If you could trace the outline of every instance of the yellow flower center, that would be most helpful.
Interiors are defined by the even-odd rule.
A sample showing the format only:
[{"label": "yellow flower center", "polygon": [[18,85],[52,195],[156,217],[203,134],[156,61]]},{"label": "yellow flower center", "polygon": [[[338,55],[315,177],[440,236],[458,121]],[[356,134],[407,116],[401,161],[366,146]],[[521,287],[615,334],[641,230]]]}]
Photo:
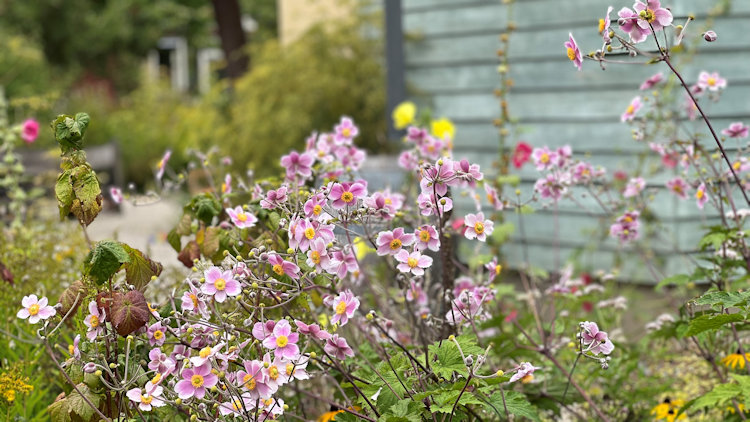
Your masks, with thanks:
[{"label": "yellow flower center", "polygon": [[154,377],[152,378],[151,383],[155,385],[161,380],[162,374],[160,373],[156,373]]},{"label": "yellow flower center", "polygon": [[351,136],[351,130],[348,128],[344,128],[342,131],[342,135],[347,138]]},{"label": "yellow flower center", "polygon": [[273,271],[280,276],[282,276],[284,275],[284,271],[282,265],[278,264],[274,264],[272,268]]},{"label": "yellow flower center", "polygon": [[715,86],[716,82],[716,79],[712,77],[709,77],[707,80],[707,84],[710,86]]},{"label": "yellow flower center", "polygon": [[246,388],[250,390],[254,390],[256,387],[256,382],[254,378],[251,374],[246,374],[243,378],[243,382]]},{"label": "yellow flower center", "polygon": [[704,191],[702,190],[698,190],[696,193],[696,198],[698,199],[702,199],[704,195]]},{"label": "yellow flower center", "polygon": [[499,264],[495,266],[495,270],[496,274],[500,274],[500,273],[502,269],[502,265]]},{"label": "yellow flower center", "polygon": [[212,351],[211,347],[209,347],[207,346],[199,351],[199,356],[204,359],[208,357],[211,353]]},{"label": "yellow flower center", "polygon": [[239,400],[238,399],[234,399],[232,403],[233,410],[235,411],[239,411],[241,404]]},{"label": "yellow flower center", "polygon": [[226,283],[225,279],[221,278],[218,278],[214,283],[215,288],[220,291],[223,291],[226,287]]},{"label": "yellow flower center", "polygon": [[286,374],[289,376],[291,376],[296,366],[291,363],[288,363],[286,366],[285,371],[286,369]]},{"label": "yellow flower center", "polygon": [[528,374],[521,379],[521,381],[523,384],[527,384],[533,381],[534,377],[532,374]]},{"label": "yellow flower center", "polygon": [[198,388],[202,386],[204,384],[204,380],[203,376],[196,374],[191,377],[191,384],[194,388]]},{"label": "yellow flower center", "polygon": [[312,251],[310,257],[313,263],[316,264],[320,264],[321,258],[321,256],[319,252],[317,251]]},{"label": "yellow flower center", "polygon": [[98,316],[94,315],[92,315],[90,320],[90,324],[92,328],[95,328],[99,326],[100,322],[100,320]]},{"label": "yellow flower center", "polygon": [[633,221],[632,217],[628,216],[625,216],[624,219],[624,221],[628,223],[632,223]]},{"label": "yellow flower center", "polygon": [[263,402],[265,406],[271,406],[269,405],[273,404],[273,399],[269,399],[271,398],[263,400],[261,401]]},{"label": "yellow flower center", "polygon": [[268,371],[269,375],[269,377],[273,380],[277,380],[279,375],[279,371],[277,367],[278,366],[273,365],[275,366],[271,366]]},{"label": "yellow flower center", "polygon": [[349,191],[346,191],[342,193],[341,198],[344,202],[348,203],[353,201],[354,197],[353,193]]},{"label": "yellow flower center", "polygon": [[68,348],[69,354],[72,355],[74,354],[75,349],[73,345],[69,345]]},{"label": "yellow flower center", "polygon": [[642,14],[643,19],[650,23],[654,21],[655,19],[655,14],[653,10],[651,9],[647,9],[642,12],[643,16]]},{"label": "yellow flower center", "polygon": [[484,225],[482,222],[476,222],[474,225],[474,231],[478,234],[482,234],[484,231],[485,230]]},{"label": "yellow flower center", "polygon": [[287,336],[281,335],[276,338],[276,343],[277,347],[281,347],[281,348],[285,347],[288,343],[288,338]]},{"label": "yellow flower center", "polygon": [[603,32],[605,27],[605,19],[599,19],[599,23],[598,28],[599,33]]},{"label": "yellow flower center", "polygon": [[574,49],[570,47],[568,47],[567,50],[567,58],[568,56],[569,60],[574,61],[576,58],[576,53]]},{"label": "yellow flower center", "polygon": [[734,170],[739,170],[741,166],[741,162],[740,161],[736,161],[732,166]]},{"label": "yellow flower center", "polygon": [[153,397],[147,394],[148,395],[140,395],[141,403],[148,405],[152,403]]},{"label": "yellow flower center", "polygon": [[418,266],[418,261],[416,258],[410,257],[407,260],[407,264],[410,268],[414,268]]},{"label": "yellow flower center", "polygon": [[33,316],[38,314],[40,310],[40,306],[37,304],[32,304],[28,309],[29,314]]},{"label": "yellow flower center", "polygon": [[244,212],[239,212],[241,213],[237,214],[237,218],[240,222],[244,222],[247,221],[248,217]]},{"label": "yellow flower center", "polygon": [[154,339],[159,340],[163,338],[164,337],[164,333],[160,330],[156,330],[153,335]]},{"label": "yellow flower center", "polygon": [[392,203],[392,199],[388,198],[387,197],[384,201],[385,204],[387,205],[391,205]]},{"label": "yellow flower center", "polygon": [[633,114],[635,110],[635,108],[631,103],[626,110],[626,114]]},{"label": "yellow flower center", "polygon": [[304,232],[306,238],[309,240],[313,239],[315,236],[315,231],[312,227],[308,227]]},{"label": "yellow flower center", "polygon": [[313,214],[317,216],[318,214],[319,216],[322,210],[322,207],[319,205],[315,205],[313,208]]},{"label": "yellow flower center", "polygon": [[679,185],[675,185],[674,187],[673,185],[673,190],[675,193],[682,194],[683,192],[683,190],[681,186]]},{"label": "yellow flower center", "polygon": [[[198,309],[198,299],[196,295],[194,294],[190,294],[190,298],[192,301],[194,308]],[[93,318],[92,319],[93,321]]]},{"label": "yellow flower center", "polygon": [[222,193],[226,193],[227,189],[227,185],[226,183],[222,183],[221,190]]},{"label": "yellow flower center", "polygon": [[540,162],[544,164],[546,164],[550,161],[550,157],[549,154],[545,153],[543,153],[540,157]]},{"label": "yellow flower center", "polygon": [[420,231],[419,236],[420,240],[423,242],[428,242],[430,239],[431,241],[431,236],[428,230],[424,229]]},{"label": "yellow flower center", "polygon": [[347,304],[343,301],[341,301],[336,307],[335,312],[340,315],[345,313],[346,311]]},{"label": "yellow flower center", "polygon": [[396,250],[402,247],[402,241],[399,239],[393,239],[390,243],[390,249],[392,250]]}]

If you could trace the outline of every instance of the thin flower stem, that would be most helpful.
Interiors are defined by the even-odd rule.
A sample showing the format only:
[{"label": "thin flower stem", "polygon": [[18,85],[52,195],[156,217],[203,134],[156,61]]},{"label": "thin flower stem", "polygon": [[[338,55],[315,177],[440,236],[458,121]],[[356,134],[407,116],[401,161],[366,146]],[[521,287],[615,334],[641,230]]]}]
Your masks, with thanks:
[{"label": "thin flower stem", "polygon": [[500,389],[500,391],[503,404],[504,411],[507,419],[510,421],[510,417],[506,402],[505,393],[504,395],[504,391],[501,386]]},{"label": "thin flower stem", "polygon": [[[465,384],[463,387],[456,400],[451,411],[449,422],[452,422],[454,415],[454,414],[459,403],[461,397],[468,387],[468,386],[470,382],[473,377],[473,373],[470,372]],[[507,413],[507,409],[506,407],[506,411]]]},{"label": "thin flower stem", "polygon": [[568,379],[564,392],[562,396],[561,401],[564,401],[565,398],[568,390],[571,383],[572,377],[575,370],[578,362],[582,354],[583,353],[578,353],[571,370]]},{"label": "thin flower stem", "polygon": [[683,87],[700,114],[710,131],[715,141],[717,146],[729,168],[729,169],[747,204],[750,205],[750,199],[742,186],[742,184],[732,165],[732,164],[715,131],[707,116],[698,103],[690,89],[677,69],[672,64],[668,56],[664,55],[662,60],[666,63],[671,70],[680,81]]}]

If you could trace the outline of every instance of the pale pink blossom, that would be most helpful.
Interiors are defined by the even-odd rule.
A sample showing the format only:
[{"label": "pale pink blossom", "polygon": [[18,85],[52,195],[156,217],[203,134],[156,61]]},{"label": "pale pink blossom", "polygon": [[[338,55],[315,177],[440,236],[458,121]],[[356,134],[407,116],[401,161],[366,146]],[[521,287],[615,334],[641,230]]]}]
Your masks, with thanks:
[{"label": "pale pink blossom", "polygon": [[635,178],[631,178],[626,185],[623,195],[625,198],[629,198],[634,197],[640,194],[646,186],[646,181],[641,177],[637,177]]},{"label": "pale pink blossom", "polygon": [[163,387],[154,384],[149,381],[144,389],[138,388],[134,388],[127,391],[126,395],[132,402],[137,403],[140,410],[146,412],[151,411],[153,407],[162,407],[166,405],[165,401],[161,397],[163,391]]},{"label": "pale pink blossom", "polygon": [[17,312],[17,317],[21,319],[28,319],[30,324],[35,324],[43,319],[45,320],[55,315],[56,311],[53,307],[48,305],[48,300],[46,297],[38,298],[33,294],[25,297],[22,300],[22,304],[23,308]]},{"label": "pale pink blossom", "polygon": [[631,100],[631,102],[625,111],[621,116],[621,122],[632,121],[635,117],[636,113],[642,108],[641,96],[637,96]]},{"label": "pale pink blossom", "polygon": [[201,287],[201,291],[205,294],[213,297],[218,302],[224,302],[227,297],[231,297],[239,295],[241,293],[242,289],[240,282],[234,279],[234,271],[228,270],[223,271],[220,267],[213,266],[204,272],[205,283]]},{"label": "pale pink blossom", "polygon": [[696,202],[699,209],[703,209],[705,204],[708,200],[708,192],[707,194],[705,183],[701,183],[698,187],[695,194]]},{"label": "pale pink blossom", "polygon": [[353,316],[360,304],[358,298],[349,290],[345,290],[335,297],[332,304],[334,314],[331,319],[331,323],[338,323],[342,326],[346,324]]},{"label": "pale pink blossom", "polygon": [[697,86],[703,89],[715,92],[720,89],[724,89],[727,85],[727,81],[723,78],[716,72],[709,73],[705,71],[701,71],[699,75]]},{"label": "pale pink blossom", "polygon": [[268,253],[268,261],[271,266],[272,271],[278,276],[282,276],[286,275],[294,279],[298,279],[300,276],[300,268],[295,264],[291,262],[284,260],[281,256],[276,253]]},{"label": "pale pink blossom", "polygon": [[218,383],[218,376],[212,373],[211,365],[207,363],[199,367],[184,369],[181,374],[182,380],[178,381],[174,387],[180,399],[185,400],[194,397],[201,399],[205,396],[206,390],[214,386]]},{"label": "pale pink blossom", "polygon": [[332,337],[327,340],[324,346],[324,351],[329,355],[335,358],[340,360],[344,360],[348,357],[354,357],[354,352],[349,346],[345,338],[341,337],[337,334],[333,334]]},{"label": "pale pink blossom", "polygon": [[401,251],[403,246],[413,245],[417,238],[412,234],[407,234],[401,226],[391,231],[384,231],[379,233],[376,239],[377,250],[377,254],[381,256],[388,255],[395,255]]},{"label": "pale pink blossom", "polygon": [[431,225],[423,225],[416,230],[414,234],[416,241],[414,245],[414,250],[424,251],[425,249],[429,249],[433,251],[438,251],[440,246],[440,240],[436,228]]},{"label": "pale pink blossom", "polygon": [[121,204],[123,201],[123,195],[121,189],[117,187],[111,187],[109,191],[112,201],[116,204]]},{"label": "pale pink blossom", "polygon": [[526,377],[533,374],[537,370],[542,368],[538,367],[535,367],[528,362],[521,362],[515,369],[514,367],[515,373],[510,377],[509,383],[513,383]]},{"label": "pale pink blossom", "polygon": [[295,359],[299,354],[299,348],[296,343],[298,342],[299,337],[298,333],[292,332],[291,326],[287,320],[281,319],[275,325],[273,331],[270,336],[263,340],[263,346],[268,349],[273,350],[276,356],[280,356],[289,359]]},{"label": "pale pink blossom", "polygon": [[299,333],[304,335],[308,335],[318,340],[328,340],[332,335],[325,330],[321,328],[318,324],[306,324],[299,320],[295,320],[295,324],[297,327]]},{"label": "pale pink blossom", "polygon": [[398,262],[397,269],[402,272],[406,273],[410,273],[416,276],[420,276],[424,274],[424,269],[428,268],[433,264],[433,259],[427,255],[423,255],[418,251],[414,251],[410,253],[406,250],[402,250],[394,256]]},{"label": "pale pink blossom", "polygon": [[99,335],[103,333],[104,329],[104,324],[106,317],[106,313],[104,309],[100,310],[95,300],[89,303],[88,307],[89,313],[84,320],[84,324],[87,328],[86,338],[92,341]]},{"label": "pale pink blossom", "polygon": [[292,151],[287,155],[283,156],[280,161],[281,165],[286,171],[286,178],[291,180],[300,175],[304,180],[312,176],[312,166],[315,160],[311,153],[303,153],[301,154],[296,151]]},{"label": "pale pink blossom", "polygon": [[490,220],[485,218],[484,214],[481,211],[476,214],[467,214],[464,219],[464,225],[467,227],[463,235],[469,240],[476,239],[485,242],[487,235],[491,235],[494,230],[494,223]]},{"label": "pale pink blossom", "polygon": [[537,170],[541,171],[548,170],[555,166],[558,161],[558,156],[556,151],[552,151],[546,146],[539,148],[534,148],[531,155],[532,160],[535,165]]},{"label": "pale pink blossom", "polygon": [[358,199],[364,198],[367,194],[367,188],[365,183],[357,182],[346,182],[342,183],[334,183],[331,188],[329,198],[333,201],[332,206],[337,209],[342,209],[342,208],[356,205]]},{"label": "pale pink blossom", "polygon": [[614,345],[609,339],[607,333],[599,330],[599,328],[595,322],[586,321],[581,323],[582,332],[581,333],[581,338],[583,345],[587,348],[583,349],[596,355],[600,354],[609,355],[614,349]]},{"label": "pale pink blossom", "polygon": [[680,177],[676,177],[666,182],[666,187],[673,193],[682,199],[687,199],[689,190],[689,185],[685,181],[685,180]]},{"label": "pale pink blossom", "polygon": [[622,216],[618,217],[615,223],[610,228],[610,235],[619,239],[624,242],[633,240],[638,238],[640,225],[639,218],[640,213],[637,211],[630,211],[624,213]]},{"label": "pale pink blossom", "polygon": [[564,47],[566,48],[566,54],[569,60],[573,62],[574,66],[578,68],[579,72],[582,68],[582,55],[578,46],[576,42],[571,33],[569,33],[569,40],[564,43]]},{"label": "pale pink blossom", "polygon": [[39,133],[39,129],[40,125],[36,120],[32,119],[28,119],[23,122],[22,127],[22,131],[21,136],[24,141],[29,144],[34,142],[37,138]]},{"label": "pale pink blossom", "polygon": [[658,72],[647,79],[641,84],[639,89],[642,91],[651,89],[652,88],[664,80],[664,76],[662,72]]},{"label": "pale pink blossom", "polygon": [[248,391],[254,402],[259,399],[268,399],[276,392],[276,388],[269,384],[267,374],[264,370],[263,362],[257,360],[243,361],[243,369],[239,370],[236,374],[237,383],[243,388]]},{"label": "pale pink blossom", "polygon": [[235,226],[241,229],[254,227],[258,220],[254,214],[246,212],[241,206],[238,206],[233,209],[231,208],[226,208],[225,210],[227,214],[230,218]]},{"label": "pale pink blossom", "polygon": [[726,136],[730,138],[744,138],[748,137],[749,132],[749,128],[741,122],[733,122],[727,128],[722,130],[721,133]]}]

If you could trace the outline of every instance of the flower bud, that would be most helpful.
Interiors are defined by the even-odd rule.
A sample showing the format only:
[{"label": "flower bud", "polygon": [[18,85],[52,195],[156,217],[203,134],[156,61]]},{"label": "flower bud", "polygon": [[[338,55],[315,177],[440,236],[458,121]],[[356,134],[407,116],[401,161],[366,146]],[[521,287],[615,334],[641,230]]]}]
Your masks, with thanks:
[{"label": "flower bud", "polygon": [[92,362],[87,362],[83,367],[83,371],[90,374],[95,372],[96,370],[96,365]]},{"label": "flower bud", "polygon": [[703,34],[703,36],[704,40],[708,42],[713,42],[717,40],[717,35],[715,31],[711,30],[707,31]]},{"label": "flower bud", "polygon": [[495,375],[498,377],[500,377],[504,375],[504,371],[502,370],[498,370]]},{"label": "flower bud", "polygon": [[96,370],[94,373],[95,376],[100,377],[102,375],[102,371],[100,370]]}]

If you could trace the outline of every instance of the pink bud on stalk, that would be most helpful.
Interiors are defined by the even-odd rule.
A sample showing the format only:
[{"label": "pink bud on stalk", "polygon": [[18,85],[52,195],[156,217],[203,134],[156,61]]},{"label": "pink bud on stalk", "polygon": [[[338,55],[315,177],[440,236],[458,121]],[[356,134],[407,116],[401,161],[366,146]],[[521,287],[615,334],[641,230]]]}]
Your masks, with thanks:
[{"label": "pink bud on stalk", "polygon": [[703,38],[708,42],[712,42],[716,41],[718,37],[716,33],[712,30],[708,30],[710,31],[706,31],[703,35]]}]

